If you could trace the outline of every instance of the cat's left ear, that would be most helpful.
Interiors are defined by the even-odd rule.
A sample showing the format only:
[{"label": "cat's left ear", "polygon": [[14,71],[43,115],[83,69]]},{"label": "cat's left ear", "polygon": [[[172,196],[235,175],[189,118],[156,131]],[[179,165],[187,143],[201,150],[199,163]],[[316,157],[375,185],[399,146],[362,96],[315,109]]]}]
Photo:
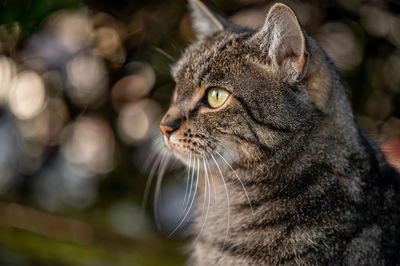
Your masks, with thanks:
[{"label": "cat's left ear", "polygon": [[203,3],[199,0],[188,0],[189,4],[190,12],[192,23],[192,25],[198,39],[202,39],[210,36],[217,32],[221,31],[228,27],[230,24],[227,20],[210,8]]},{"label": "cat's left ear", "polygon": [[286,5],[281,3],[277,3],[272,6],[269,11],[264,25],[255,35],[253,39],[262,51],[262,54],[267,54],[273,64],[282,72],[282,71],[287,75],[290,80],[295,82],[301,80],[304,75],[308,57],[306,49],[306,40],[298,19],[292,9]]}]

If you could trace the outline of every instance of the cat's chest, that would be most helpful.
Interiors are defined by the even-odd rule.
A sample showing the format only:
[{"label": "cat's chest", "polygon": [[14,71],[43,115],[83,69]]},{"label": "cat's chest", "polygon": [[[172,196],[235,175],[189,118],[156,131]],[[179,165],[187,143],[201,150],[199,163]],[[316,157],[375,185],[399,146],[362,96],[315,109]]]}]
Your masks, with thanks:
[{"label": "cat's chest", "polygon": [[228,236],[236,231],[239,227],[243,227],[248,224],[253,223],[256,218],[255,214],[251,205],[252,198],[255,198],[254,189],[246,188],[244,182],[244,177],[240,178],[239,174],[243,177],[246,173],[228,171],[219,173],[219,171],[213,172],[209,171],[208,175],[202,177],[199,181],[199,185],[196,203],[195,218],[196,216],[195,233],[211,238],[218,238]]}]

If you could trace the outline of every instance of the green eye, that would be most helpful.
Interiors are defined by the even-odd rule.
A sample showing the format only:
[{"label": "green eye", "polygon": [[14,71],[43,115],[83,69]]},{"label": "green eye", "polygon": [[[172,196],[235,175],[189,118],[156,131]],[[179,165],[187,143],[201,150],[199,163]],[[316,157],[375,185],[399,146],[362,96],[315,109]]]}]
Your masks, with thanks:
[{"label": "green eye", "polygon": [[213,108],[217,108],[223,105],[229,97],[230,93],[224,89],[215,87],[209,89],[207,94],[207,98],[209,105]]}]

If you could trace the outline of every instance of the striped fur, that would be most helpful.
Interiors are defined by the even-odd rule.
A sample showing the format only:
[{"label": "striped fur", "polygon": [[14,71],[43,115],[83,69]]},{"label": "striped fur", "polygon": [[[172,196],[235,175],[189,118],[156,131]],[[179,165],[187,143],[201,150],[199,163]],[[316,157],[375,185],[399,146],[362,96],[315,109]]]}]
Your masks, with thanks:
[{"label": "striped fur", "polygon": [[[266,32],[243,29],[223,21],[219,25],[225,25],[224,30],[207,33],[203,27],[201,38],[188,47],[171,72],[176,82],[176,92],[170,109],[162,122],[179,124],[178,129],[165,139],[166,146],[186,164],[189,152],[209,167],[207,174],[215,184],[215,198],[212,186],[206,222],[202,203],[208,200],[206,179],[201,177],[197,202],[197,222],[192,228],[196,239],[192,246],[190,264],[201,265],[399,265],[400,235],[400,177],[385,161],[381,153],[364,135],[355,121],[345,89],[332,62],[318,45],[301,31],[290,35],[304,36],[303,44],[308,57],[307,64],[293,72],[290,63],[301,57],[287,53],[280,54],[288,62],[280,64],[267,48],[282,45],[282,41]],[[222,108],[211,109],[203,104],[205,88],[212,86],[221,87],[233,93]],[[273,17],[295,16],[289,8],[278,3],[281,14],[268,16],[266,24],[281,36],[283,31],[271,26],[276,22]],[[192,9],[202,12],[206,7],[195,0],[191,0]],[[291,19],[296,31],[300,29],[297,19]],[[220,172],[214,160],[218,163],[226,184],[225,188]],[[200,167],[200,176],[205,177],[205,168]],[[212,10],[199,16],[204,19],[204,14],[213,16]],[[283,27],[291,27],[290,23],[283,23]],[[249,195],[244,193],[243,185]],[[304,51],[302,47],[295,51]]]}]

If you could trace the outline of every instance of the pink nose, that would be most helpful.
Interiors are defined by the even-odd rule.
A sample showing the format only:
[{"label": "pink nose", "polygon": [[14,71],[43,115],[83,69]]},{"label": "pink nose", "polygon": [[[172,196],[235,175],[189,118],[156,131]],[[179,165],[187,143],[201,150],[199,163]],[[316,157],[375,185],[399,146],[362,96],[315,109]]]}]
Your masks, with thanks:
[{"label": "pink nose", "polygon": [[169,138],[170,134],[175,130],[173,128],[167,125],[160,124],[160,126],[159,126],[161,131],[163,135]]},{"label": "pink nose", "polygon": [[179,119],[179,114],[180,114],[179,110],[173,107],[171,107],[162,119],[159,126],[161,131],[163,135],[169,138],[171,134],[175,131],[179,129],[181,123],[181,119]]}]

